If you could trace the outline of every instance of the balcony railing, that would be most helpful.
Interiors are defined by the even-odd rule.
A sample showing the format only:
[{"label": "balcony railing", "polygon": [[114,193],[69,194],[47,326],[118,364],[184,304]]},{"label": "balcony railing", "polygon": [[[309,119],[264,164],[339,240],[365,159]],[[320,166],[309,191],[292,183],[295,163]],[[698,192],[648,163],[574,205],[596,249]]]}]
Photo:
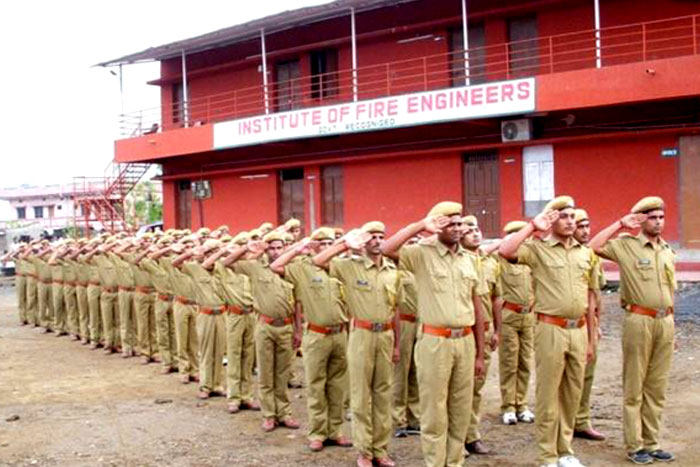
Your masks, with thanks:
[{"label": "balcony railing", "polygon": [[511,42],[442,54],[433,55],[311,76],[271,84],[237,89],[223,93],[191,98],[188,102],[173,102],[170,107],[158,107],[121,115],[121,132],[124,137],[133,137],[184,127],[186,115],[188,127],[252,116],[289,110],[348,102],[355,98],[362,100],[464,85],[467,81],[472,84],[591,68],[602,67],[698,54],[700,38],[700,14],[634,24],[588,30]]}]

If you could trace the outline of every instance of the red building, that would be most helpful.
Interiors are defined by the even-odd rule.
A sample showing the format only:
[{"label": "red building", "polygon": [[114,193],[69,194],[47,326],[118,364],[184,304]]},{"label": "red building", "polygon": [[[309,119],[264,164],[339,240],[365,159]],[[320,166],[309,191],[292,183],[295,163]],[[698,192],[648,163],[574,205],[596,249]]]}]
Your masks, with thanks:
[{"label": "red building", "polygon": [[234,230],[250,228],[268,220],[281,222],[293,215],[302,219],[307,231],[322,224],[351,227],[373,219],[383,220],[391,231],[422,216],[433,203],[446,199],[463,201],[469,212],[477,215],[487,235],[496,236],[507,221],[535,215],[554,194],[571,194],[591,215],[596,228],[614,221],[643,195],[656,194],[667,200],[667,239],[689,248],[700,246],[700,3],[692,1],[576,0],[338,0],[329,4],[287,12],[140,52],[101,64],[108,67],[155,59],[161,63],[161,77],[149,84],[161,87],[161,108],[128,116],[130,137],[115,142],[115,161],[122,163],[157,163],[163,166],[165,226],[182,228],[228,224]]}]

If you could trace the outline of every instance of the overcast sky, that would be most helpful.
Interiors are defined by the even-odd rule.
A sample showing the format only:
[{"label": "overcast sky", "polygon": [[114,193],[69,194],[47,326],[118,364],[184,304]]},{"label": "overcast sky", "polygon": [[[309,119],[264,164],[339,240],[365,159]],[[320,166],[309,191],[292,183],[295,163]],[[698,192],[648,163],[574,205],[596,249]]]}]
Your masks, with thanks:
[{"label": "overcast sky", "polygon": [[[118,135],[118,115],[121,109],[118,78],[102,67],[91,68],[94,64],[155,46],[209,32],[286,10],[325,3],[329,0],[260,0],[256,1],[174,0],[103,0],[99,1],[57,0],[27,1],[4,2],[0,22],[0,58],[2,62],[0,73],[0,125],[2,137],[0,148],[0,188],[24,184],[39,185],[70,182],[75,175],[101,175],[113,157],[113,144]],[[144,83],[158,77],[158,65],[144,64],[124,67],[124,104],[126,112],[160,105],[157,88]]]}]

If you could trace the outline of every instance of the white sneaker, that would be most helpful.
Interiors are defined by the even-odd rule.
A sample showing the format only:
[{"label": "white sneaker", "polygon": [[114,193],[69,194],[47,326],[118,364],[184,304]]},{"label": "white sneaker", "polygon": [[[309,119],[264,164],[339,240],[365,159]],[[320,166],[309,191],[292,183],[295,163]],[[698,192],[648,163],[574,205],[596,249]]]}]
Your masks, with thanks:
[{"label": "white sneaker", "polygon": [[559,459],[558,462],[558,467],[585,467],[577,458],[571,455],[567,455],[569,456],[564,456]]},{"label": "white sneaker", "polygon": [[518,413],[517,417],[518,421],[525,423],[533,423],[535,418],[534,414],[528,409],[527,409],[519,413]]},{"label": "white sneaker", "polygon": [[502,423],[505,425],[513,425],[517,424],[517,418],[515,413],[513,412],[507,412],[502,415]]}]

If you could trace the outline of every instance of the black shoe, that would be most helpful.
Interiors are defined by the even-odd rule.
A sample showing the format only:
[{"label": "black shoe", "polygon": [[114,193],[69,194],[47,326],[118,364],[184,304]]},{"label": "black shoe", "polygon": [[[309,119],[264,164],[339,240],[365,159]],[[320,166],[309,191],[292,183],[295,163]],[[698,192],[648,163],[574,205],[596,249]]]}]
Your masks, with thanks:
[{"label": "black shoe", "polygon": [[408,436],[408,434],[406,428],[397,428],[394,433],[394,437],[399,438],[404,438]]},{"label": "black shoe", "polygon": [[627,458],[633,463],[639,465],[652,464],[654,460],[647,451],[643,450],[637,450],[639,451],[628,453]]},{"label": "black shoe", "polygon": [[667,462],[672,462],[675,458],[673,454],[669,452],[660,449],[651,451],[647,453],[654,461]]},{"label": "black shoe", "polygon": [[410,426],[410,425],[406,427],[405,430],[408,435],[421,435],[420,426]]}]

